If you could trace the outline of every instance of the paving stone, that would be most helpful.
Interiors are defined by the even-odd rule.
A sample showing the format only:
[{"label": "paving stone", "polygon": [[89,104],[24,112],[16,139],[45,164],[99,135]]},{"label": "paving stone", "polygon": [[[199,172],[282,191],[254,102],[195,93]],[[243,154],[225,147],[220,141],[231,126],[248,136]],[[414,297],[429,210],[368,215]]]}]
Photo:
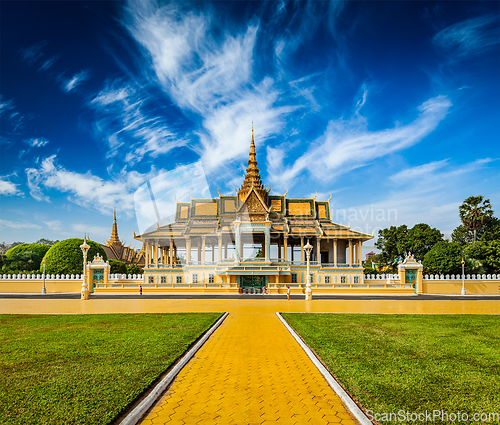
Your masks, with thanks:
[{"label": "paving stone", "polygon": [[331,422],[344,424],[353,423],[339,399],[307,356],[273,312],[261,312],[258,308],[253,310],[233,311],[177,377],[167,392],[158,402],[153,410],[158,416],[153,418],[150,414],[142,423],[147,425],[166,424],[208,424],[241,425],[262,424],[301,425],[310,424],[325,425]]}]

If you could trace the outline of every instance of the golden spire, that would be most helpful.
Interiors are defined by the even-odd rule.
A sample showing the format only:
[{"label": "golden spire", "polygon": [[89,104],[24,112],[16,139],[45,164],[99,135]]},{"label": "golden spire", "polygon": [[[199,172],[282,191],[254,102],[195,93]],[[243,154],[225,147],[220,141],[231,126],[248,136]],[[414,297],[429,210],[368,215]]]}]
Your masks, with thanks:
[{"label": "golden spire", "polygon": [[263,199],[264,200],[267,196],[269,192],[262,183],[261,179],[257,165],[255,145],[254,138],[253,125],[252,121],[252,135],[251,139],[248,166],[246,170],[245,178],[243,184],[238,192],[239,198],[241,200],[243,200],[252,187],[256,190]]},{"label": "golden spire", "polygon": [[114,210],[114,219],[112,228],[112,232],[111,237],[108,243],[109,244],[121,244],[120,240],[119,240],[117,228],[116,213],[116,207]]}]

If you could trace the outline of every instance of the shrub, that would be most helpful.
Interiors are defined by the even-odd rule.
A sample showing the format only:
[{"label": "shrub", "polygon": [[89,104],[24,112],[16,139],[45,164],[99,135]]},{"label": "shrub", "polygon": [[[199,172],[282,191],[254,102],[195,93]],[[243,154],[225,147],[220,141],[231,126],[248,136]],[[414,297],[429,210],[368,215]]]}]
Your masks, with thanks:
[{"label": "shrub", "polygon": [[470,245],[465,250],[465,255],[472,259],[479,260],[484,268],[484,272],[493,274],[500,273],[500,240],[493,240],[489,241],[477,241]]},{"label": "shrub", "polygon": [[110,273],[115,274],[126,274],[127,272],[127,268],[126,264],[120,261],[111,259],[109,261],[110,267],[111,265]]},{"label": "shrub", "polygon": [[31,243],[24,243],[11,248],[7,251],[4,257],[4,264],[5,262],[4,270],[10,271],[17,270],[33,271],[40,269],[41,261],[50,248],[50,246],[45,244]]},{"label": "shrub", "polygon": [[126,266],[127,271],[125,272],[128,274],[132,274],[130,275],[137,274],[143,274],[144,272],[144,270],[142,268],[135,264],[130,264]]},{"label": "shrub", "polygon": [[[81,274],[83,271],[83,255],[80,246],[83,242],[83,239],[77,238],[72,238],[61,241],[52,246],[45,255],[46,267],[46,273],[55,274]],[[93,241],[87,240],[87,244],[91,247],[88,252],[87,261],[92,261],[94,257],[99,253],[106,262],[107,256],[101,245]]]},{"label": "shrub", "polygon": [[461,272],[461,263],[462,257],[461,246],[455,242],[442,241],[435,244],[431,250],[424,256],[423,264],[424,268],[424,273],[429,274],[456,274]]}]

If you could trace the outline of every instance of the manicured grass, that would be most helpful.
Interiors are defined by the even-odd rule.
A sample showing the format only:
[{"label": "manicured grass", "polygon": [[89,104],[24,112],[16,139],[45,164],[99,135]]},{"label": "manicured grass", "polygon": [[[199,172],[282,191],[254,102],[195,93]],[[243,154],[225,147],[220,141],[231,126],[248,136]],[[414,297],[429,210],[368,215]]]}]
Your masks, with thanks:
[{"label": "manicured grass", "polygon": [[220,317],[221,313],[185,314],[133,314],[41,316],[37,315],[0,315],[0,424],[107,424],[119,415],[125,407],[146,389],[170,366],[183,354],[190,345]]},{"label": "manicured grass", "polygon": [[[442,410],[449,412],[466,412],[470,415],[477,412],[500,412],[500,316],[452,315],[292,314],[282,315],[319,356],[334,375],[365,409],[380,413],[404,411],[415,412]],[[407,423],[404,421],[390,421],[382,423]],[[448,420],[435,423],[459,423]]]}]

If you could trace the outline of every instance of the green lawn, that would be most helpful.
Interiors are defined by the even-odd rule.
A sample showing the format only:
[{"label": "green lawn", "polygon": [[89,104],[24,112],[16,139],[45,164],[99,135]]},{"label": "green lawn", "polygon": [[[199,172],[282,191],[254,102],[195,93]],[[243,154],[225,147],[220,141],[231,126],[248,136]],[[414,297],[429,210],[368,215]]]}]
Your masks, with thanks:
[{"label": "green lawn", "polygon": [[[470,422],[473,413],[500,412],[500,316],[472,315],[403,315],[343,314],[287,314],[282,315],[325,363],[333,374],[365,409],[380,414],[387,412],[420,412],[440,410],[450,413],[459,411],[468,413]],[[391,418],[379,416],[381,423],[432,423],[428,420],[423,422],[401,421],[402,417],[395,421],[383,421]],[[435,423],[460,423],[450,417],[448,421],[435,420]]]},{"label": "green lawn", "polygon": [[190,345],[220,317],[220,313],[191,314],[121,314],[99,315],[0,315],[0,424],[105,424],[111,422],[132,401],[146,389],[185,352]]}]

